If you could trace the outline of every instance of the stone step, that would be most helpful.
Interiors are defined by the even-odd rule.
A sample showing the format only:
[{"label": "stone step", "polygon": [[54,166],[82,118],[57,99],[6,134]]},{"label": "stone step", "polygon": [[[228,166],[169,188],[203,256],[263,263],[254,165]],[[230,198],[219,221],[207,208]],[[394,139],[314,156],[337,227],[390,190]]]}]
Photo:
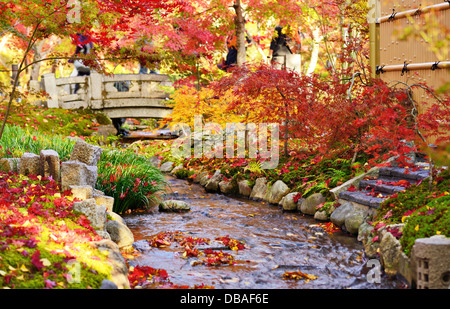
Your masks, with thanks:
[{"label": "stone step", "polygon": [[382,197],[370,195],[367,194],[372,192],[370,191],[363,190],[360,190],[356,191],[343,191],[339,193],[339,199],[357,203],[363,205],[368,206],[372,208],[379,208],[380,204],[385,201],[389,194],[379,192],[377,195],[380,195],[384,197]]},{"label": "stone step", "polygon": [[385,176],[396,177],[408,180],[410,179],[413,180],[421,180],[427,178],[429,175],[429,169],[426,169],[420,168],[417,170],[415,170],[397,167],[381,167],[379,170],[379,176],[383,177]]},{"label": "stone step", "polygon": [[[366,190],[370,191],[372,190],[388,194],[392,194],[403,191],[410,185],[417,183],[416,180],[409,179],[407,180],[396,177],[379,177],[378,179],[364,180],[360,181],[359,186],[360,190]],[[406,186],[399,185],[404,182]]]}]

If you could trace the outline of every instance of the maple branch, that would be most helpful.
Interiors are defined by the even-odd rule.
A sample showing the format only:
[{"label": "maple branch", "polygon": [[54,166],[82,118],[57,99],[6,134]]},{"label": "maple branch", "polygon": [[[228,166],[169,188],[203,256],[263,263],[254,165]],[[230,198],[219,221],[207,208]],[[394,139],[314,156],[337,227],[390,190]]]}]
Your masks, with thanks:
[{"label": "maple branch", "polygon": [[42,21],[39,21],[36,25],[35,29],[34,29],[29,41],[29,43],[23,57],[18,69],[18,73],[16,74],[15,79],[13,85],[13,89],[11,90],[10,97],[5,113],[5,116],[3,120],[2,126],[0,130],[0,140],[1,140],[6,124],[7,118],[8,118],[15,92],[17,87],[20,75],[20,73],[22,70],[23,65],[26,59],[26,57],[33,46],[30,42],[33,42],[33,38],[37,32],[38,28],[40,25]]}]

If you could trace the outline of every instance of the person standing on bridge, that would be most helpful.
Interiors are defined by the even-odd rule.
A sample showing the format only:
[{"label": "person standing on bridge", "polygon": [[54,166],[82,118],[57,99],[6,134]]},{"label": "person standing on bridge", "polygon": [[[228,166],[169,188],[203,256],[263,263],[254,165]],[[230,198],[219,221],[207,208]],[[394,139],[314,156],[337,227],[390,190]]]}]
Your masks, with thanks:
[{"label": "person standing on bridge", "polygon": [[[93,43],[84,35],[78,33],[74,39],[77,46],[73,57],[79,57],[79,55],[88,55],[93,47]],[[84,64],[82,60],[78,59],[73,60],[71,59],[68,63],[73,63],[76,71],[76,76],[90,76],[91,70],[89,67]],[[75,85],[74,93],[76,93],[80,88],[79,84]]]}]

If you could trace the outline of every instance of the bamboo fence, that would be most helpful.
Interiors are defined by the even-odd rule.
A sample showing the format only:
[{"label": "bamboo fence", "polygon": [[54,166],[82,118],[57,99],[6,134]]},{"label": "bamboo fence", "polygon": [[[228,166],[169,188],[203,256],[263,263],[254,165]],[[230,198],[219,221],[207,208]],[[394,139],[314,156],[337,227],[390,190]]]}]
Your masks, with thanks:
[{"label": "bamboo fence", "polygon": [[[380,77],[386,82],[403,86],[418,84],[424,84],[431,88],[436,90],[450,83],[450,1],[434,0],[376,0],[378,11],[375,22],[371,24],[371,61],[373,73]],[[418,112],[421,113],[433,99],[428,96],[426,91],[416,86],[412,96],[418,104]],[[406,33],[413,33],[414,35],[405,36]]]}]

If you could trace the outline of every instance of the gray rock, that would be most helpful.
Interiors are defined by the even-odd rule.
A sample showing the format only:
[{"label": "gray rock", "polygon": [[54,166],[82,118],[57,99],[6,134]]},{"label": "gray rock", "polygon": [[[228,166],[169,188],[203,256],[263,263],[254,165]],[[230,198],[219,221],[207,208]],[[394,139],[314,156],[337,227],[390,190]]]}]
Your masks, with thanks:
[{"label": "gray rock", "polygon": [[302,201],[300,209],[302,213],[310,215],[314,215],[317,210],[317,206],[321,204],[326,202],[326,198],[320,193],[315,193]]},{"label": "gray rock", "polygon": [[345,224],[345,220],[346,216],[352,212],[353,212],[354,208],[354,206],[350,203],[345,203],[340,206],[334,210],[330,217],[331,222],[336,225],[340,227],[341,227]]},{"label": "gray rock", "polygon": [[114,220],[110,220],[106,222],[106,231],[110,234],[111,240],[115,242],[118,245],[120,250],[128,252],[133,250],[132,245],[134,241],[134,237],[133,234],[127,226],[119,221]]},{"label": "gray rock", "polygon": [[52,150],[41,150],[40,155],[40,175],[44,176],[45,177],[50,177],[50,176],[56,181],[60,181],[60,162],[59,155],[56,151]]},{"label": "gray rock", "polygon": [[19,167],[20,159],[18,158],[4,158],[0,159],[0,170],[7,173],[8,172],[17,172],[19,171]]},{"label": "gray rock", "polygon": [[117,285],[113,282],[111,280],[105,279],[102,282],[102,284],[100,288],[101,289],[118,289]]},{"label": "gray rock", "polygon": [[169,172],[173,169],[174,163],[169,161],[170,162],[167,162],[163,163],[160,167],[160,171],[163,172]]},{"label": "gray rock", "polygon": [[160,160],[159,156],[154,156],[150,158],[149,157],[149,161],[154,167],[159,168],[161,163],[161,158]]},{"label": "gray rock", "polygon": [[293,193],[289,193],[285,196],[284,196],[280,202],[280,206],[281,205],[283,210],[288,211],[296,211],[297,209],[297,204],[294,200],[294,197],[299,193],[297,192],[291,192]]},{"label": "gray rock", "polygon": [[107,215],[111,217],[112,220],[118,221],[123,224],[126,225],[126,223],[124,219],[118,214],[112,211],[107,211]]},{"label": "gray rock", "polygon": [[373,230],[373,227],[369,224],[366,222],[365,222],[361,224],[358,230],[358,233],[357,240],[363,242],[364,245],[368,240],[368,238],[370,234]]},{"label": "gray rock", "polygon": [[209,192],[217,192],[219,189],[219,184],[223,177],[223,176],[220,171],[221,170],[217,170],[214,174],[208,181],[205,186],[206,191]]},{"label": "gray rock", "polygon": [[354,211],[345,217],[345,219],[344,224],[347,231],[352,234],[358,234],[359,227],[365,222],[365,218],[367,217],[367,213],[363,211]]},{"label": "gray rock", "polygon": [[130,287],[128,276],[128,268],[126,262],[121,253],[118,245],[111,240],[105,240],[93,242],[95,247],[102,252],[106,250],[108,253],[108,263],[112,266],[111,275],[111,281],[114,282],[119,289],[129,289]]},{"label": "gray rock", "polygon": [[399,241],[390,233],[385,233],[381,240],[380,245],[380,260],[384,268],[385,274],[392,276],[396,275],[401,257],[402,250],[401,249],[401,245]]},{"label": "gray rock", "polygon": [[378,257],[378,253],[380,246],[380,242],[378,241],[373,241],[373,238],[369,237],[364,245],[364,250],[365,254],[369,259],[376,258]]},{"label": "gray rock", "polygon": [[87,165],[92,166],[96,166],[103,150],[101,147],[93,145],[87,143],[82,140],[77,140],[74,146],[73,150],[71,154],[70,161],[79,161]]},{"label": "gray rock", "polygon": [[22,156],[20,160],[19,167],[19,174],[24,175],[40,175],[41,170],[40,169],[40,156],[35,154],[26,152]]},{"label": "gray rock", "polygon": [[114,202],[114,198],[109,196],[103,195],[94,194],[93,197],[98,205],[105,205],[107,209],[108,212],[112,212],[113,210]]},{"label": "gray rock", "polygon": [[69,186],[70,191],[71,189],[72,195],[73,197],[82,200],[91,199],[93,196],[93,190],[92,186],[89,186],[86,185],[82,186]]},{"label": "gray rock", "polygon": [[260,200],[264,199],[265,196],[267,191],[267,179],[263,177],[256,179],[255,185],[254,186],[250,195],[250,198],[254,200]]},{"label": "gray rock", "polygon": [[159,210],[162,211],[166,211],[170,212],[170,211],[174,212],[183,211],[188,211],[191,209],[190,208],[189,204],[183,201],[175,200],[165,200],[167,201],[163,201],[159,206]]},{"label": "gray rock", "polygon": [[269,203],[272,204],[278,204],[284,196],[288,194],[290,190],[288,186],[282,181],[281,180],[277,180],[267,191],[264,199]]},{"label": "gray rock", "polygon": [[316,211],[314,214],[314,218],[315,220],[324,221],[328,221],[329,218],[327,212],[325,211]]},{"label": "gray rock", "polygon": [[183,169],[183,165],[181,164],[177,166],[170,171],[170,174],[175,175],[175,173],[179,170]]},{"label": "gray rock", "polygon": [[235,181],[227,181],[223,180],[219,182],[219,186],[220,192],[222,192],[224,194],[231,194],[236,192],[236,190]]},{"label": "gray rock", "polygon": [[90,221],[93,228],[97,230],[105,230],[106,218],[106,206],[102,205],[97,205],[95,199],[91,198],[93,199],[89,199],[79,202],[73,202],[73,210],[85,214]]},{"label": "gray rock", "polygon": [[62,190],[64,191],[70,188],[70,186],[82,186],[87,185],[93,187],[95,187],[97,179],[97,166],[91,166],[81,162],[77,161],[66,161],[61,164],[61,182]]},{"label": "gray rock", "polygon": [[238,184],[239,194],[243,196],[249,197],[252,191],[252,189],[249,184],[249,181],[247,180],[242,180],[238,182]]},{"label": "gray rock", "polygon": [[203,172],[199,170],[194,170],[193,175],[194,175],[196,176],[192,178],[193,183],[199,183],[200,181],[201,176]]},{"label": "gray rock", "polygon": [[199,177],[199,181],[200,185],[205,186],[206,186],[206,185],[210,178],[210,176],[208,172],[203,172],[197,177]]}]

